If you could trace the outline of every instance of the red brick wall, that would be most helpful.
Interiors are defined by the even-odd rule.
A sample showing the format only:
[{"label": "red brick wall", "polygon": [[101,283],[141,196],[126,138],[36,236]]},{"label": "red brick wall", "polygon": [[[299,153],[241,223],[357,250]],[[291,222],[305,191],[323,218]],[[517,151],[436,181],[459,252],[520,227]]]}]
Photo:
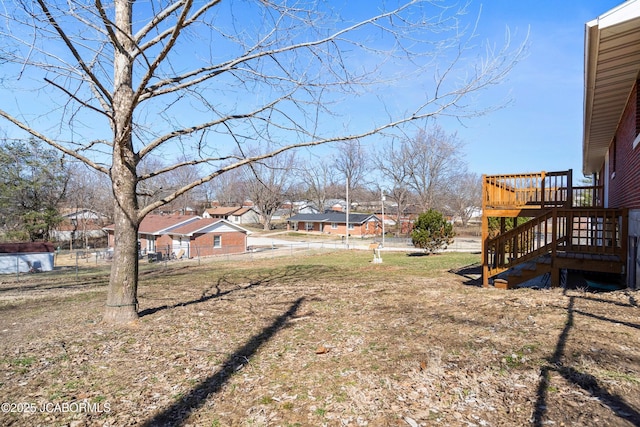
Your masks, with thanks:
[{"label": "red brick wall", "polygon": [[[160,252],[163,253],[163,256],[168,256],[173,250],[173,238],[169,235],[162,235],[160,236],[156,236],[156,240],[155,244],[156,248],[156,252]],[[143,249],[147,246],[142,246]]]},{"label": "red brick wall", "polygon": [[[246,235],[241,232],[225,232],[216,234],[222,236],[222,247],[218,248],[213,248],[213,241],[215,233],[202,234],[190,239],[190,243],[191,247],[190,252],[191,257],[198,256],[198,249],[200,256],[208,256],[221,254],[238,253],[244,253],[246,250]],[[167,246],[169,246],[171,252],[177,252],[177,250],[173,245],[172,237],[168,235],[156,236],[156,252],[163,252],[163,256],[167,256]],[[143,252],[147,247],[147,240],[144,235],[139,235],[139,239]],[[114,236],[113,231],[108,231],[109,247],[114,247]]]},{"label": "red brick wall", "polygon": [[[349,234],[352,236],[381,235],[381,226],[376,227],[376,222],[370,222],[367,229],[366,223],[361,225],[354,224],[354,228],[349,230]],[[318,223],[314,225],[314,231],[321,231],[325,233],[329,234],[346,235],[346,224],[337,224],[337,228],[332,228],[331,223]],[[321,226],[324,225],[323,230],[316,230],[317,226]]]},{"label": "red brick wall", "polygon": [[[637,85],[632,92],[616,133],[615,143],[611,143],[609,157],[611,166],[615,155],[615,176],[610,166],[609,187],[609,207],[614,208],[624,207],[631,208],[640,208],[640,143],[633,149],[633,142],[636,136]],[[613,151],[615,146],[615,154]]]},{"label": "red brick wall", "polygon": [[[222,233],[208,233],[195,236],[191,241],[191,246],[190,253],[192,257],[198,256],[208,256],[235,253],[244,253],[246,250],[246,234],[241,232],[226,232]],[[217,248],[214,248],[214,236],[221,236],[221,247]]]},{"label": "red brick wall", "polygon": [[[322,231],[323,233],[339,235],[346,235],[346,225],[338,223],[336,228],[332,228],[331,223],[318,223],[314,225],[314,231]],[[354,229],[355,230],[349,230],[350,235],[356,235],[358,230]],[[322,229],[315,230],[315,228],[320,228],[318,227],[322,227]]]}]

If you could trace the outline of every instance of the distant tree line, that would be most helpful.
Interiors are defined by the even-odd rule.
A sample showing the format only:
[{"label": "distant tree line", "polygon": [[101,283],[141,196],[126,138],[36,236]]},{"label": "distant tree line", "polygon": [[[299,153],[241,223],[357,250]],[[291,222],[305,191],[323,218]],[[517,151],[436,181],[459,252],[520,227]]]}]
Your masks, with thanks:
[{"label": "distant tree line", "polygon": [[[464,157],[464,146],[455,134],[447,134],[439,125],[417,131],[415,135],[393,141],[382,149],[368,148],[357,140],[338,144],[329,156],[305,158],[300,152],[293,151],[232,170],[176,198],[163,206],[162,211],[175,212],[194,211],[200,215],[214,201],[226,206],[239,205],[248,200],[261,215],[265,229],[270,228],[274,214],[288,201],[305,201],[321,210],[327,207],[328,201],[336,199],[345,200],[348,191],[350,201],[360,211],[380,211],[383,196],[385,200],[385,216],[402,217],[435,210],[449,217],[457,217],[466,225],[474,209],[480,206],[481,179],[479,175],[469,172]],[[68,158],[34,140],[0,139],[0,240],[48,240],[52,231],[62,220],[61,212],[88,209],[101,213],[108,223],[113,217],[113,198],[108,180],[83,164]],[[138,189],[138,202],[142,207],[161,199],[203,173],[201,166],[185,163],[165,174],[149,177]],[[164,167],[161,159],[149,158],[139,166],[142,175]],[[395,229],[387,231],[402,234],[400,222]]]}]

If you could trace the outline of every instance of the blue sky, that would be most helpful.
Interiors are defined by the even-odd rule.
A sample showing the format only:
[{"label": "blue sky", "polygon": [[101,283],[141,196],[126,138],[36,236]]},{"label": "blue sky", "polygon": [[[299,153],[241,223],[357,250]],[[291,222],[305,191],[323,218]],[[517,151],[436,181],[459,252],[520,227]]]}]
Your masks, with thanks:
[{"label": "blue sky", "polygon": [[572,170],[577,178],[582,178],[583,69],[584,37],[584,24],[620,4],[622,0],[492,0],[474,3],[473,8],[482,7],[479,31],[483,37],[499,40],[507,26],[513,34],[522,35],[529,31],[529,49],[527,57],[519,63],[502,85],[483,95],[489,98],[502,96],[507,90],[510,94],[511,103],[501,110],[465,122],[466,128],[456,123],[444,124],[448,132],[457,131],[460,138],[466,145],[466,159],[472,172],[487,174]]},{"label": "blue sky", "polygon": [[[517,173],[573,169],[576,176],[581,177],[584,27],[586,23],[621,3],[621,0],[475,0],[471,3],[469,18],[471,23],[479,13],[478,43],[485,42],[499,47],[503,44],[507,27],[511,33],[513,45],[519,44],[528,32],[528,54],[515,68],[503,83],[481,94],[483,104],[499,104],[508,96],[511,102],[503,108],[487,115],[465,120],[462,125],[456,120],[442,119],[437,122],[449,133],[457,132],[459,139],[465,143],[466,158],[470,171],[481,174]],[[341,8],[346,15],[370,14],[377,7],[375,2],[363,2],[356,0],[330,0],[326,4]],[[363,116],[370,116],[368,106],[357,108],[350,104],[343,127],[361,121]],[[49,109],[49,105],[41,105],[38,98],[35,104],[17,90],[11,94],[26,103],[21,111],[34,114],[40,108]],[[389,89],[389,94],[396,94],[398,89],[415,97],[423,96],[421,91],[415,90],[413,81],[405,82],[406,86]],[[91,127],[74,131],[87,133],[86,137],[94,138]],[[2,108],[12,108],[13,102],[5,97]],[[404,99],[394,99],[392,95],[389,102],[402,106]],[[16,131],[7,126],[6,134],[11,137]],[[188,110],[187,118],[194,114]]]}]

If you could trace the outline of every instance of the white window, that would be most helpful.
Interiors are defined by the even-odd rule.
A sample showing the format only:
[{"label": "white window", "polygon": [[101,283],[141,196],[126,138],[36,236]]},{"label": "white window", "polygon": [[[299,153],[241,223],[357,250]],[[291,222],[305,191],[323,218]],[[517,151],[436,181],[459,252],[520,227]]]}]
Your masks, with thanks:
[{"label": "white window", "polygon": [[219,248],[222,246],[221,243],[221,236],[219,235],[214,235],[213,243],[213,247],[215,248]]},{"label": "white window", "polygon": [[338,229],[338,224],[334,222],[332,222],[331,225],[331,229]]},{"label": "white window", "polygon": [[354,230],[354,228],[355,228],[353,223],[349,223],[348,225],[348,229],[350,230]]},{"label": "white window", "polygon": [[312,222],[306,222],[305,225],[305,230],[308,231],[313,231],[314,227],[314,223]]}]

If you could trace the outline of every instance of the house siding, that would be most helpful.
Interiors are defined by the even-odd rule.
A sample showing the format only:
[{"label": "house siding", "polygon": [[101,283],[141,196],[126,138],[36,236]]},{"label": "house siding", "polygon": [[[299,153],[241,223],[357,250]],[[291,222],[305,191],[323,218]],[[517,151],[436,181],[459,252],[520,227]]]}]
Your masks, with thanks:
[{"label": "house siding", "polygon": [[633,209],[629,211],[629,237],[628,248],[629,252],[628,261],[628,267],[629,275],[628,279],[630,287],[637,290],[640,289],[640,209]]},{"label": "house siding", "polygon": [[618,208],[640,209],[640,143],[634,149],[633,145],[636,135],[637,99],[638,93],[636,84],[631,94],[617,130],[615,137],[609,148],[610,168],[609,177],[604,178],[609,180],[609,207]]},{"label": "house siding", "polygon": [[640,289],[640,143],[634,149],[633,145],[640,120],[638,108],[638,85],[636,84],[631,93],[615,134],[610,144],[608,153],[609,163],[609,175],[605,176],[606,168],[603,164],[600,174],[603,180],[607,180],[608,188],[608,202],[607,207],[616,208],[629,208],[629,232],[627,268],[628,274],[627,280],[630,287],[636,289]]}]

